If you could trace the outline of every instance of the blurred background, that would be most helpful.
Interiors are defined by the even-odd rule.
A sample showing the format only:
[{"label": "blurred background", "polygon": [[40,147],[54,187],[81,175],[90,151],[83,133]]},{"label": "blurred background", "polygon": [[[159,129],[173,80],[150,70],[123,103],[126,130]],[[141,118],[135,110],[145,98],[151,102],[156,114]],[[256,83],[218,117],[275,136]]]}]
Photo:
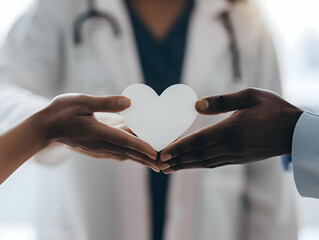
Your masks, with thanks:
[{"label": "blurred background", "polygon": [[[269,26],[274,38],[280,64],[283,83],[283,96],[288,100],[301,107],[307,106],[315,111],[319,112],[319,26],[319,13],[318,15],[319,4],[319,0],[256,0]],[[34,212],[37,207],[37,199],[39,196],[36,191],[39,180],[39,165],[29,162],[16,172],[0,189],[0,240],[36,240],[36,231],[34,227]],[[319,240],[319,200],[303,199],[296,193],[296,203],[298,207],[299,231],[299,240]],[[0,0],[0,44],[15,20],[32,2],[32,0],[9,0],[11,1]],[[45,169],[41,168],[41,175]],[[50,193],[48,188],[48,197]]]}]

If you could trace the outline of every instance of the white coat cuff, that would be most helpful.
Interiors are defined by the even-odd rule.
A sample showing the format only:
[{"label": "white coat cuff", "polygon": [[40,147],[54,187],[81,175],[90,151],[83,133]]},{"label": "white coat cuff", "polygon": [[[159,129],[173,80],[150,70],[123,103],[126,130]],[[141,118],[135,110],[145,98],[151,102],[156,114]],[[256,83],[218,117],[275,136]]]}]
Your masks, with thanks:
[{"label": "white coat cuff", "polygon": [[294,132],[292,146],[292,156],[294,176],[295,181],[298,191],[302,196],[307,197],[319,198],[319,115],[312,113],[304,112],[300,117],[296,125]]}]

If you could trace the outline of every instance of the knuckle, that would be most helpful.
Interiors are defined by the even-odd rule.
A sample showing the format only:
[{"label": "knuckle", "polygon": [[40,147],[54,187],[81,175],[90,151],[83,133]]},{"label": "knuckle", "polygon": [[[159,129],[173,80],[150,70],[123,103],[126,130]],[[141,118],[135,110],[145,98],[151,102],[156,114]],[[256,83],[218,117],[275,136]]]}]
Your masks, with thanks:
[{"label": "knuckle", "polygon": [[129,140],[125,137],[124,136],[121,140],[121,146],[125,148],[129,148],[130,146]]},{"label": "knuckle", "polygon": [[72,102],[77,103],[86,103],[87,101],[88,96],[87,96],[84,94],[79,94],[75,96],[73,96],[74,101]]},{"label": "knuckle", "polygon": [[226,165],[225,163],[216,163],[212,162],[209,167],[210,168],[215,168],[220,167]]},{"label": "knuckle", "polygon": [[88,147],[93,151],[102,153],[108,150],[107,149],[106,147],[108,147],[101,141],[95,141],[93,142],[89,142],[86,144],[87,146]]},{"label": "knuckle", "polygon": [[201,149],[199,150],[194,151],[191,153],[191,157],[196,160],[200,162],[204,161],[205,159],[205,155],[204,150]]},{"label": "knuckle", "polygon": [[174,157],[176,158],[171,160],[176,160],[178,157],[184,153],[183,149],[184,147],[178,144],[171,150],[171,155]]},{"label": "knuckle", "polygon": [[201,148],[205,145],[206,141],[205,136],[202,134],[196,134],[192,140],[191,143],[191,145],[195,147],[196,148]]},{"label": "knuckle", "polygon": [[246,99],[248,101],[255,101],[258,95],[258,90],[254,88],[250,87],[251,88],[246,89],[244,93],[245,93]]},{"label": "knuckle", "polygon": [[173,167],[172,166],[173,171],[178,171],[184,169],[184,166],[182,165],[177,165]]},{"label": "knuckle", "polygon": [[212,160],[203,160],[205,161],[201,161],[200,163],[203,168],[209,168],[211,164]]},{"label": "knuckle", "polygon": [[120,152],[119,155],[120,160],[124,160],[122,161],[127,160],[129,159],[128,155],[124,152]]},{"label": "knuckle", "polygon": [[180,158],[178,157],[173,159],[169,161],[168,162],[168,163],[171,167],[180,165]]},{"label": "knuckle", "polygon": [[73,103],[73,104],[77,106],[77,108],[81,110],[86,111],[90,109],[89,102],[87,100],[87,96],[83,95],[79,95]]},{"label": "knuckle", "polygon": [[254,95],[255,94],[257,90],[255,88],[251,87],[250,87],[246,89],[245,92],[247,95]]},{"label": "knuckle", "polygon": [[213,109],[219,110],[223,110],[224,109],[226,105],[225,104],[225,97],[222,95],[218,96],[216,96],[213,101],[213,102],[214,103],[210,102],[210,105],[213,111]]}]

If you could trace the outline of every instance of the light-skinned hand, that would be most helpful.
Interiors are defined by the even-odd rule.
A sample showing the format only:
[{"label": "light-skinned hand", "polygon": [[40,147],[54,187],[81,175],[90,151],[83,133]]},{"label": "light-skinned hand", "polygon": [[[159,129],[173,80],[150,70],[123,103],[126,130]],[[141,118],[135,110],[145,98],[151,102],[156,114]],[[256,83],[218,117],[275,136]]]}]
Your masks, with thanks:
[{"label": "light-skinned hand", "polygon": [[[95,97],[82,94],[67,94],[59,96],[52,100],[49,106],[37,114],[45,141],[52,142],[59,142],[72,147],[84,153],[97,158],[109,158],[123,161],[129,159],[149,167],[153,168],[153,170],[158,170],[155,164],[157,153],[151,146],[130,133],[128,129],[123,130],[125,127],[117,115],[107,114],[107,118],[102,121],[97,120],[93,113],[99,112],[116,113],[124,110],[130,106],[130,100],[122,96]],[[110,125],[105,124],[109,121]]]}]

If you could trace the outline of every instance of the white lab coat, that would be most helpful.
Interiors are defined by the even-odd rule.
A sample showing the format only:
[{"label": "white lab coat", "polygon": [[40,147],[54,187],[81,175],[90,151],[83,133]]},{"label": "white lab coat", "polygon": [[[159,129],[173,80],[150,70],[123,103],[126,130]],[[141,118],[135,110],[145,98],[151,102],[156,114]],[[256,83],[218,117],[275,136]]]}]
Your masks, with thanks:
[{"label": "white lab coat", "polygon": [[[126,86],[143,80],[133,33],[123,1],[113,0],[97,0],[98,10],[111,12],[119,23],[123,34],[120,39],[116,39],[109,24],[101,19],[87,21],[83,29],[84,41],[82,46],[74,46],[73,41],[73,26],[76,18],[87,9],[87,2],[83,0],[40,0],[16,22],[7,39],[0,60],[0,108],[3,128],[7,126],[47,104],[49,98],[64,92],[82,92],[92,94],[119,94]],[[183,171],[172,174],[169,188],[165,240],[290,240],[297,239],[295,213],[292,194],[287,190],[279,159],[243,166],[232,166],[211,170],[201,170]],[[150,235],[150,213],[147,168],[131,162],[120,163],[110,160],[96,160],[60,149],[48,149],[37,156],[38,160],[44,162],[68,160],[53,169],[55,173],[50,182],[50,189],[46,184],[43,193],[43,200],[39,207],[41,225],[39,239],[43,240],[60,239],[98,240],[129,239],[148,240]],[[192,87],[199,97],[230,92],[252,86],[280,91],[280,83],[275,54],[270,37],[256,10],[252,5],[245,3],[232,4],[223,0],[198,0],[190,22],[185,59],[182,77],[182,82]],[[236,34],[241,56],[242,81],[234,84],[229,47],[229,37],[218,17],[224,10],[229,10]],[[189,132],[218,121],[225,116],[200,116]]]},{"label": "white lab coat", "polygon": [[305,197],[319,198],[319,140],[318,142],[319,134],[319,115],[312,113],[308,112],[304,112],[300,117],[296,125],[294,132],[292,146],[292,154],[294,177],[297,188],[300,194]]}]

